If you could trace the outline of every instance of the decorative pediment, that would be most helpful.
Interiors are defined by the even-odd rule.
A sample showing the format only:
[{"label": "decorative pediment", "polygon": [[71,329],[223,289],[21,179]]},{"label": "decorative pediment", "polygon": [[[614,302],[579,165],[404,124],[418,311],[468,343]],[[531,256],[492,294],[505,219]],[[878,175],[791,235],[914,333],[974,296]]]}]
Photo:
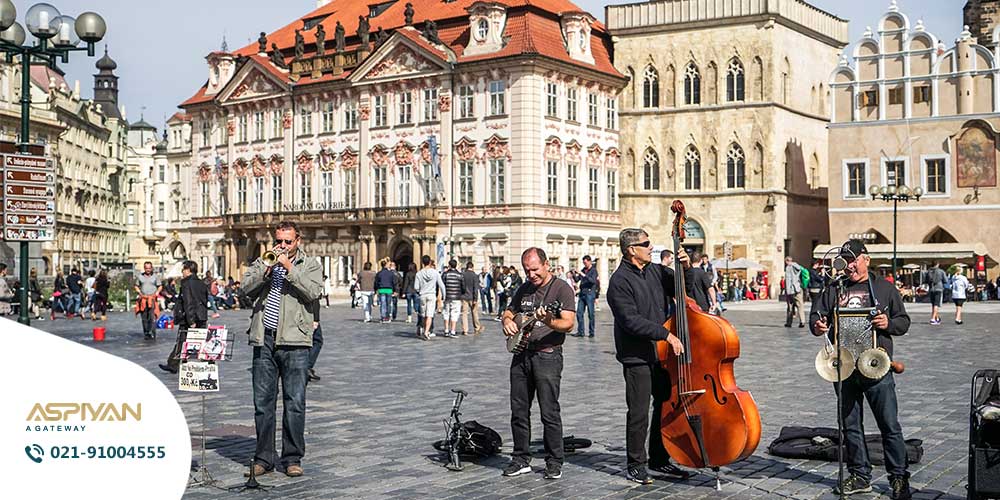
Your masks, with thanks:
[{"label": "decorative pediment", "polygon": [[472,160],[476,159],[476,143],[467,137],[462,137],[455,145],[455,155],[461,160]]},{"label": "decorative pediment", "polygon": [[280,175],[283,169],[284,165],[284,157],[279,154],[273,154],[269,159],[271,174],[274,175]]},{"label": "decorative pediment", "polygon": [[324,148],[320,150],[318,156],[319,166],[320,170],[325,171],[332,171],[335,167],[335,154],[331,151]]},{"label": "decorative pediment", "polygon": [[263,156],[258,154],[254,156],[251,160],[251,169],[254,177],[261,177],[265,174],[266,170],[266,164],[267,160]]},{"label": "decorative pediment", "polygon": [[395,79],[448,69],[448,62],[436,54],[405,36],[397,32],[392,35],[388,41],[381,46],[360,65],[350,77],[351,81]]},{"label": "decorative pediment", "polygon": [[562,156],[562,140],[555,136],[551,136],[546,139],[544,153],[545,158],[553,160],[559,160]]},{"label": "decorative pediment", "polygon": [[566,146],[566,156],[571,159],[578,160],[580,156],[580,152],[582,148],[580,144],[575,140],[571,140]]},{"label": "decorative pediment", "polygon": [[313,165],[313,155],[303,150],[296,158],[296,162],[297,168],[300,173],[308,173],[312,171]]},{"label": "decorative pediment", "polygon": [[617,168],[620,163],[620,153],[618,149],[613,147],[608,149],[605,155],[605,166],[608,168]]},{"label": "decorative pediment", "polygon": [[394,158],[397,165],[413,165],[413,157],[414,147],[404,141],[400,141],[395,147],[393,151]]},{"label": "decorative pediment", "polygon": [[223,89],[219,94],[218,101],[223,102],[245,101],[260,98],[267,98],[286,93],[288,89],[288,85],[275,76],[268,70],[260,66],[256,61],[250,60],[244,65]]},{"label": "decorative pediment", "polygon": [[242,177],[246,176],[249,170],[249,166],[247,161],[242,158],[238,158],[233,162],[233,166],[235,170],[237,177]]},{"label": "decorative pediment", "polygon": [[198,177],[201,182],[208,182],[211,178],[212,171],[211,167],[207,162],[203,162],[198,169]]},{"label": "decorative pediment", "polygon": [[508,160],[512,158],[509,147],[509,141],[496,135],[494,135],[485,141],[484,145],[486,150],[486,157],[490,159],[506,158]]},{"label": "decorative pediment", "polygon": [[369,152],[369,155],[373,164],[373,165],[381,167],[387,165],[389,161],[389,153],[386,147],[382,145],[374,145]]},{"label": "decorative pediment", "polygon": [[341,169],[348,169],[355,168],[358,164],[358,154],[352,147],[348,147],[340,154],[339,158],[341,162]]},{"label": "decorative pediment", "polygon": [[598,144],[594,143],[587,149],[588,153],[588,162],[592,164],[597,164],[601,162],[601,156],[603,152],[602,148]]}]

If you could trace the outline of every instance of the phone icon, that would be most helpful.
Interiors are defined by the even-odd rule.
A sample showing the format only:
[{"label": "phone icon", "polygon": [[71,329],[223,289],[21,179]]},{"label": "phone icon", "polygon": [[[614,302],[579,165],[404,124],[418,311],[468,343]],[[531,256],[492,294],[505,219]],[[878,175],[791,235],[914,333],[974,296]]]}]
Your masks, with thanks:
[{"label": "phone icon", "polygon": [[42,447],[36,444],[25,447],[25,453],[30,459],[36,463],[41,463],[44,455],[44,451]]}]

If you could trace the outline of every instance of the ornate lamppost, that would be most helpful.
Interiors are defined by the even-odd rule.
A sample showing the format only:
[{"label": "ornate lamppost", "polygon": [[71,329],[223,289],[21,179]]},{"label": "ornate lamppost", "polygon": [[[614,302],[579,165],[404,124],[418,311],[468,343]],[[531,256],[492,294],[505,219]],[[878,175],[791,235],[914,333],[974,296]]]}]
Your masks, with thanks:
[{"label": "ornate lamppost", "polygon": [[[0,52],[5,53],[7,62],[12,64],[15,57],[20,56],[21,76],[21,124],[19,152],[28,153],[31,102],[30,65],[47,65],[54,68],[58,60],[68,64],[70,52],[87,50],[88,56],[94,56],[96,43],[102,39],[106,32],[106,23],[100,15],[87,11],[76,18],[61,14],[55,7],[46,3],[38,3],[28,9],[24,20],[26,28],[36,39],[32,45],[24,45],[26,38],[25,29],[16,21],[17,11],[11,0],[0,0]],[[20,241],[20,308],[19,323],[29,325],[28,302],[29,249],[27,241]],[[78,47],[81,41],[86,43],[86,47]]]},{"label": "ornate lamppost", "polygon": [[890,185],[872,185],[869,190],[872,200],[880,199],[886,202],[892,202],[893,206],[893,234],[892,239],[893,245],[892,268],[892,278],[894,283],[896,279],[897,263],[897,211],[899,202],[907,202],[912,199],[918,202],[924,193],[923,189],[918,187],[911,189],[904,185],[900,186]]}]

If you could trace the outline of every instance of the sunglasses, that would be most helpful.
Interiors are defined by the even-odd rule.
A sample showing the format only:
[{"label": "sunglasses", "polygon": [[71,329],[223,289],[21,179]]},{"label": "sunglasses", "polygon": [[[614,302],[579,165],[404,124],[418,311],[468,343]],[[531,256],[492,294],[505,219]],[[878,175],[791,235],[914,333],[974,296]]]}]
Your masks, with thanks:
[{"label": "sunglasses", "polygon": [[651,240],[647,240],[639,243],[635,243],[629,246],[639,246],[647,248],[651,246]]},{"label": "sunglasses", "polygon": [[279,245],[283,243],[286,245],[292,245],[295,241],[294,239],[290,240],[286,239],[285,240],[281,239],[276,239],[275,238],[274,243],[275,246]]}]

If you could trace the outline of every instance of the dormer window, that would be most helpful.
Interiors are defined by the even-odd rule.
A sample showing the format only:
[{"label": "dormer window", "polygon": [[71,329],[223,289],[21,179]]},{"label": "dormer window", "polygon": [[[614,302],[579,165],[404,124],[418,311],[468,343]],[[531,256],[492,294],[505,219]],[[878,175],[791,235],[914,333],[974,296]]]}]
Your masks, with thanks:
[{"label": "dormer window", "polygon": [[595,19],[585,12],[579,11],[562,13],[561,22],[562,33],[567,53],[572,59],[587,63],[594,64],[594,59],[590,49],[590,45],[589,41],[593,23]]},{"label": "dormer window", "polygon": [[481,42],[486,40],[487,35],[489,31],[489,22],[484,18],[479,20],[476,31],[476,39]]},{"label": "dormer window", "polygon": [[469,30],[471,34],[469,43],[462,55],[470,56],[493,53],[503,49],[504,43],[502,38],[506,22],[506,6],[497,2],[477,1],[465,10],[469,13]]}]

